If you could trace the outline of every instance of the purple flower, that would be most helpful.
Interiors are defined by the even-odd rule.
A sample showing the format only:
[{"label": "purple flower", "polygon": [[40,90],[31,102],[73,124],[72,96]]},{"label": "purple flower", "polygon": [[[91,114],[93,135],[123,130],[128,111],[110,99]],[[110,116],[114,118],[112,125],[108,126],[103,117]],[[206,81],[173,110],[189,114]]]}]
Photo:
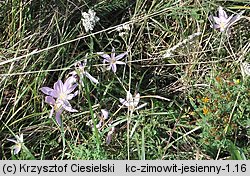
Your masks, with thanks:
[{"label": "purple flower", "polygon": [[[102,127],[106,119],[107,121],[109,114],[109,112],[105,109],[101,109],[101,115],[99,115],[99,121],[97,125],[96,123],[96,128],[99,130],[101,130]],[[94,128],[92,120],[90,120],[87,124],[87,125],[92,127],[93,128]],[[96,115],[95,116],[96,118]]]},{"label": "purple flower", "polygon": [[55,118],[58,124],[60,125],[62,124],[60,116],[62,114],[63,110],[62,105],[60,101],[56,102],[56,101],[53,97],[49,96],[46,96],[45,98],[45,102],[51,105],[52,109],[51,109],[49,117],[51,118],[55,110],[56,116],[55,114]]},{"label": "purple flower", "polygon": [[112,69],[114,73],[117,71],[117,67],[116,64],[125,64],[125,62],[119,61],[121,59],[126,55],[129,53],[125,52],[116,56],[115,55],[115,50],[112,46],[112,50],[111,55],[106,54],[103,52],[97,52],[97,54],[104,58],[103,63],[105,64],[106,62],[110,64],[107,68],[107,70],[108,70]]},{"label": "purple flower", "polygon": [[109,113],[106,109],[101,109],[101,117],[100,115],[99,120],[100,118],[99,123],[95,126],[100,130],[104,123],[104,121],[108,119]]},{"label": "purple flower", "polygon": [[[93,82],[93,83],[98,84],[99,82],[97,79],[92,76],[86,71],[85,72],[85,68],[87,64],[87,59],[85,59],[83,63],[79,62],[78,62],[75,64],[76,70],[78,70],[80,74],[79,77],[80,75],[80,80],[84,79],[83,78],[83,76],[85,76]],[[73,76],[76,75],[77,75],[77,71],[72,71],[74,72],[69,73],[72,74]]]},{"label": "purple flower", "polygon": [[231,15],[229,18],[228,16],[221,6],[219,6],[218,9],[218,17],[210,15],[209,17],[208,17],[211,23],[212,23],[211,27],[215,29],[219,29],[221,31],[219,32],[223,32],[227,30],[229,30],[227,29],[237,21],[239,20],[243,12],[243,11],[240,13],[236,15]]},{"label": "purple flower", "polygon": [[7,140],[12,142],[16,144],[12,147],[14,150],[14,155],[16,155],[21,151],[23,140],[23,134],[20,134],[20,136],[16,135],[15,136],[16,140],[12,139],[7,139]]},{"label": "purple flower", "polygon": [[43,87],[40,89],[44,94],[49,95],[45,97],[45,102],[51,105],[52,108],[50,114],[50,116],[51,118],[54,111],[56,112],[56,120],[59,125],[61,125],[61,121],[60,116],[64,109],[65,110],[71,112],[78,112],[77,110],[73,109],[69,101],[70,100],[78,94],[78,91],[77,91],[72,94],[72,93],[77,86],[77,84],[74,84],[75,80],[76,79],[72,76],[66,80],[64,84],[63,84],[61,80],[58,80],[54,85],[53,89],[48,87]]},{"label": "purple flower", "polygon": [[140,95],[141,94],[137,93],[134,98],[131,93],[128,90],[127,93],[126,100],[122,98],[119,98],[120,104],[121,102],[123,106],[125,106],[130,110],[128,111],[132,111],[140,109],[145,106],[146,106],[147,103],[141,104],[143,105],[138,106],[140,99]]}]

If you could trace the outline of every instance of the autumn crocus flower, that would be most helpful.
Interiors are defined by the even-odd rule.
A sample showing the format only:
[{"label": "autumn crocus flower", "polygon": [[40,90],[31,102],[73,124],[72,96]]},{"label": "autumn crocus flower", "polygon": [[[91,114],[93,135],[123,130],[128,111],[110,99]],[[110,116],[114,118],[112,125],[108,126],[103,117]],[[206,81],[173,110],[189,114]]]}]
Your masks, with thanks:
[{"label": "autumn crocus flower", "polygon": [[78,94],[78,91],[75,91],[72,95],[72,93],[77,86],[77,84],[73,83],[75,79],[72,75],[71,77],[70,77],[66,80],[64,84],[63,84],[61,80],[58,80],[54,85],[53,89],[48,87],[43,87],[40,89],[44,94],[49,95],[45,97],[45,102],[51,105],[52,107],[52,109],[50,113],[50,118],[55,110],[56,114],[56,121],[57,121],[59,125],[61,125],[61,121],[60,116],[64,109],[65,110],[71,112],[78,112],[77,110],[73,109],[69,101],[70,100]]},{"label": "autumn crocus flower", "polygon": [[12,139],[7,139],[7,140],[12,142],[16,144],[12,147],[14,150],[14,155],[17,155],[20,151],[22,146],[23,140],[23,134],[20,134],[20,136],[17,135],[15,136],[16,140]]},{"label": "autumn crocus flower", "polygon": [[121,59],[126,55],[129,53],[125,52],[116,56],[115,55],[115,50],[112,46],[112,50],[111,55],[109,55],[103,52],[97,52],[97,54],[104,58],[103,63],[105,64],[106,62],[109,63],[109,67],[108,65],[107,70],[113,69],[111,70],[115,73],[117,71],[117,67],[116,64],[121,65],[121,64],[125,64],[125,62],[119,61]]},{"label": "autumn crocus flower", "polygon": [[128,90],[127,93],[126,100],[122,98],[119,98],[120,104],[121,102],[123,106],[125,106],[130,110],[128,111],[132,111],[140,109],[145,106],[146,106],[146,103],[142,104],[143,105],[138,106],[140,99],[140,94],[138,93],[133,97],[131,93]]},{"label": "autumn crocus flower", "polygon": [[101,116],[98,118],[100,119],[98,124],[95,126],[99,129],[103,126],[104,122],[104,121],[108,119],[109,113],[106,109],[101,109]]},{"label": "autumn crocus flower", "polygon": [[85,76],[93,82],[93,83],[98,84],[99,82],[97,79],[92,76],[86,71],[85,72],[85,68],[87,64],[87,59],[85,59],[83,63],[79,62],[76,63],[75,66],[77,71],[73,71],[74,72],[69,73],[73,75],[73,76],[78,74],[77,73],[78,70],[79,72],[80,80],[84,79],[83,78],[83,76]]},{"label": "autumn crocus flower", "polygon": [[[99,115],[99,121],[97,125],[96,123],[96,128],[99,130],[101,130],[102,127],[106,119],[107,121],[109,114],[109,112],[105,109],[101,109],[101,115]],[[92,129],[93,127],[94,129],[93,122],[91,119],[87,124],[89,127],[91,124]],[[96,117],[96,114],[93,116]]]},{"label": "autumn crocus flower", "polygon": [[221,6],[219,6],[218,9],[218,17],[210,15],[209,17],[209,21],[210,20],[212,24],[211,27],[215,29],[219,29],[221,33],[222,32],[223,32],[229,29],[229,27],[235,23],[235,22],[239,20],[243,12],[243,11],[240,13],[236,15],[231,15],[229,18],[228,16],[226,12],[225,12]]},{"label": "autumn crocus flower", "polygon": [[61,100],[57,99],[57,102],[53,97],[49,96],[46,96],[45,98],[45,102],[49,104],[52,108],[50,112],[50,113],[49,117],[51,118],[55,110],[56,116],[55,114],[55,118],[58,124],[60,125],[62,124],[61,119],[60,117],[63,111],[62,103]]}]

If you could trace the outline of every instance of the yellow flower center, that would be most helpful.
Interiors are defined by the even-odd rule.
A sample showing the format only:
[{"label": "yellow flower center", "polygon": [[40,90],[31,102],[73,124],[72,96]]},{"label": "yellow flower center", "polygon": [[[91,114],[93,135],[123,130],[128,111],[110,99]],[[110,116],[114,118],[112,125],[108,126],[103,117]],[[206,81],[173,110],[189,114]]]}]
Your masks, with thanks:
[{"label": "yellow flower center", "polygon": [[222,21],[219,25],[221,29],[225,29],[226,24],[223,22]]},{"label": "yellow flower center", "polygon": [[111,64],[115,64],[116,63],[116,59],[112,57],[110,61]]},{"label": "yellow flower center", "polygon": [[67,95],[68,94],[62,93],[59,95],[59,99],[64,100],[66,99]]}]

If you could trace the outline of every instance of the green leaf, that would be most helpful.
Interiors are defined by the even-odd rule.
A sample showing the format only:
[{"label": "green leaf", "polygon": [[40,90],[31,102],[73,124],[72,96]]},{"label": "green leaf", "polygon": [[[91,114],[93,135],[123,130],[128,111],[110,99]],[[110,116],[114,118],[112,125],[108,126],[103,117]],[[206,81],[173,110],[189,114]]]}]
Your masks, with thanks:
[{"label": "green leaf", "polygon": [[232,142],[229,146],[229,151],[231,154],[231,155],[230,159],[235,160],[246,160],[246,156],[245,155],[240,148],[236,147]]}]

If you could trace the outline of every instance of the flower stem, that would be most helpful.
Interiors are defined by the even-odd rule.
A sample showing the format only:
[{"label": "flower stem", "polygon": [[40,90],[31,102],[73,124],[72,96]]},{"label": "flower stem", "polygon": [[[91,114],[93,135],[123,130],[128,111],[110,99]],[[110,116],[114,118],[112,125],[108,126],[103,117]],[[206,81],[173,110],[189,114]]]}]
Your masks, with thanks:
[{"label": "flower stem", "polygon": [[85,85],[82,85],[85,89],[86,96],[88,101],[89,107],[90,112],[92,121],[94,125],[94,133],[95,139],[94,137],[97,146],[96,146],[97,148],[98,154],[100,150],[100,142],[101,144],[100,140],[98,130],[96,127],[96,121],[94,117],[94,113],[92,107],[90,99],[90,95],[89,95],[90,93],[88,85],[86,81],[85,77],[83,77],[83,84]]},{"label": "flower stem", "polygon": [[[65,147],[66,149],[65,144],[65,135],[64,131],[63,122],[60,127],[61,134],[63,145],[62,155],[61,159],[63,160],[65,153]],[[56,121],[56,123],[57,123],[57,122]]]}]

